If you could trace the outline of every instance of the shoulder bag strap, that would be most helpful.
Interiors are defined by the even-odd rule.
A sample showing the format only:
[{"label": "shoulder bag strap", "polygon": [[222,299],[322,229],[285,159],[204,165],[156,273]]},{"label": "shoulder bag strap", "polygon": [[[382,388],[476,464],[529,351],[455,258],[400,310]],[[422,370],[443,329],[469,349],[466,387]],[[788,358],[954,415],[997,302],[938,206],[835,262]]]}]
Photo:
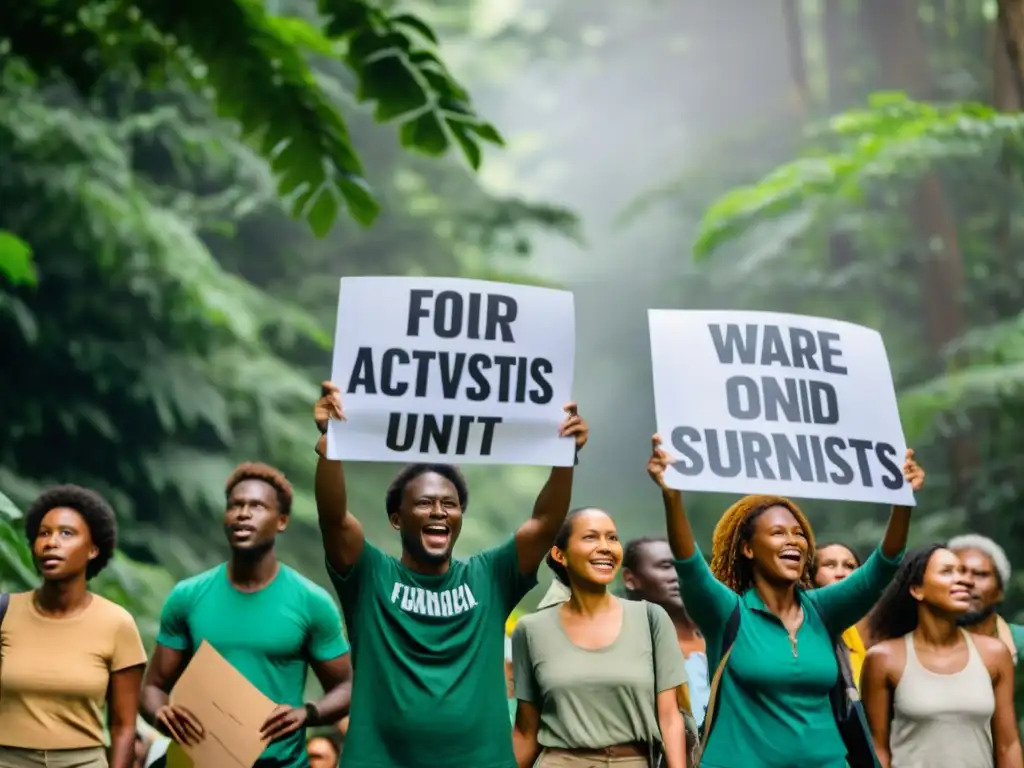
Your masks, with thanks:
[{"label": "shoulder bag strap", "polygon": [[[654,707],[657,719],[659,689],[658,691],[657,658],[657,649],[654,637],[654,624],[653,607],[651,603],[645,601],[645,608],[647,620],[649,637],[651,645],[653,677],[654,677]],[[656,743],[653,739],[648,746],[649,753],[648,757],[649,765],[653,768],[658,768],[663,764],[661,751]]]},{"label": "shoulder bag strap", "polygon": [[711,733],[713,720],[717,712],[718,694],[721,681],[739,629],[740,617],[740,607],[738,602],[727,623],[723,639],[723,654],[710,683],[709,698],[702,727],[704,733],[696,750],[694,762],[694,768],[698,768],[709,737]]}]

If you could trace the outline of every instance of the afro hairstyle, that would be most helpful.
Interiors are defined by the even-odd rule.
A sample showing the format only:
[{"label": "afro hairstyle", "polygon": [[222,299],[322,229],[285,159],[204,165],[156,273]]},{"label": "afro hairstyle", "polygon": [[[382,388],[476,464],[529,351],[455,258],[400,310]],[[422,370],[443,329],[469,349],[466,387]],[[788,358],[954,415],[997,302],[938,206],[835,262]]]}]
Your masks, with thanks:
[{"label": "afro hairstyle", "polygon": [[56,486],[45,491],[29,506],[25,516],[25,531],[30,547],[34,545],[43,519],[49,511],[59,508],[69,508],[79,513],[86,522],[93,544],[98,548],[98,555],[87,565],[86,576],[87,580],[94,578],[107,566],[114,554],[117,544],[117,524],[113,509],[101,495],[90,489],[70,484]]}]

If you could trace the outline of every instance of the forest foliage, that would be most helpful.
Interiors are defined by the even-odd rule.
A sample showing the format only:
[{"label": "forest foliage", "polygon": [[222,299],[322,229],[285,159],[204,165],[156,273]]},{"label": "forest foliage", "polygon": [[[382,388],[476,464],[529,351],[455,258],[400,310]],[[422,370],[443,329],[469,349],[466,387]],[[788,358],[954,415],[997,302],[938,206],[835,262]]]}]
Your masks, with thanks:
[{"label": "forest foliage", "polygon": [[[1003,25],[1006,2],[979,4],[957,10],[924,0],[901,0],[887,5],[866,1],[816,5],[821,28],[802,31],[811,37],[795,43],[810,72],[823,59],[832,67],[816,86],[795,68],[794,87],[803,94],[806,118],[789,157],[709,199],[693,235],[694,255],[701,270],[757,299],[759,308],[816,312],[867,324],[883,331],[897,388],[904,431],[929,470],[929,488],[921,497],[913,534],[917,540],[933,540],[972,530],[1003,543],[1012,561],[1020,561],[1022,526],[1017,510],[1024,499],[1024,483],[1017,469],[1024,457],[1020,426],[1024,411],[1024,264],[1017,255],[1024,244],[1021,177],[1024,170],[1024,72],[1020,68],[1024,30]],[[865,547],[878,536],[880,521],[848,526],[852,515],[824,525],[829,535]],[[1024,613],[1024,577],[1014,574],[1002,614],[1018,622]]]},{"label": "forest foliage", "polygon": [[[1024,208],[1022,105],[996,3],[954,4],[928,0],[804,0],[736,7],[728,3],[633,4],[552,2],[481,33],[482,1],[447,0],[427,10],[374,2],[225,0],[193,3],[46,0],[18,5],[0,20],[0,318],[0,350],[7,365],[0,386],[0,587],[21,589],[35,578],[18,523],[19,511],[52,482],[78,482],[103,492],[119,512],[122,552],[100,586],[150,622],[169,584],[224,557],[219,525],[225,477],[240,460],[263,460],[283,468],[296,488],[295,516],[280,546],[290,562],[319,562],[321,553],[313,512],[311,403],[328,368],[339,276],[364,274],[422,274],[538,280],[529,253],[539,231],[581,240],[579,221],[563,206],[487,191],[479,175],[505,140],[453,72],[448,51],[469,52],[477,81],[498,70],[507,81],[565,70],[578,103],[553,99],[551,134],[566,124],[574,146],[597,147],[588,163],[685,169],[677,178],[652,178],[623,225],[649,231],[643,248],[620,253],[599,301],[602,362],[587,375],[606,392],[610,440],[595,436],[587,460],[612,443],[585,490],[589,497],[652,521],[649,484],[629,446],[649,441],[648,425],[615,420],[627,400],[650,410],[648,368],[627,357],[647,348],[638,325],[617,314],[638,275],[656,275],[647,306],[751,308],[828,315],[876,327],[885,337],[908,437],[930,473],[913,531],[919,541],[972,529],[996,537],[1020,560],[1024,402]],[[460,546],[470,552],[507,534],[527,513],[544,475],[529,467],[469,471],[475,499]],[[667,71],[701,73],[700,98],[671,112],[617,106],[647,93],[638,77]],[[375,539],[394,543],[380,503],[391,466],[361,465],[352,469],[352,506]],[[838,503],[814,521],[820,534],[866,548],[876,542],[884,517]],[[702,495],[691,504],[699,536],[708,535],[723,500]],[[654,130],[686,136],[663,157],[643,158]],[[637,144],[617,144],[606,137],[614,123],[637,119]],[[790,82],[772,103],[770,54],[783,61]],[[1006,615],[1024,614],[1024,577],[1013,577]],[[617,193],[624,182],[609,170],[600,184]],[[798,8],[795,27],[782,18],[782,9]]]},{"label": "forest foliage", "polygon": [[[224,479],[240,460],[263,460],[285,469],[296,488],[294,530],[284,538],[284,555],[293,561],[319,559],[312,498],[312,405],[329,356],[340,275],[418,271],[516,278],[532,231],[545,228],[578,238],[573,214],[556,206],[487,194],[471,174],[483,161],[483,145],[502,146],[498,129],[477,114],[469,94],[444,65],[432,27],[418,16],[365,2],[296,2],[272,13],[261,0],[187,4],[52,1],[20,4],[0,21],[0,273],[0,349],[7,363],[0,387],[0,588],[25,588],[36,580],[19,522],[21,510],[48,484],[77,482],[103,492],[118,512],[121,552],[99,587],[134,610],[147,631],[170,583],[221,558]],[[389,467],[371,467],[352,492],[371,530],[386,526],[380,503]],[[506,495],[513,500],[535,480],[511,470]],[[463,163],[444,160],[453,148]]]}]

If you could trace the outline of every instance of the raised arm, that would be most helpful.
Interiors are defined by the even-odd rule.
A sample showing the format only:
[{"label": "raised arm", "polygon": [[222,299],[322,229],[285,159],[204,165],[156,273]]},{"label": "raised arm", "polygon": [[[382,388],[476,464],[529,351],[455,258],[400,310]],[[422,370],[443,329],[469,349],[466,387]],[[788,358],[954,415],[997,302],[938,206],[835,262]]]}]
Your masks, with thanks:
[{"label": "raised arm", "polygon": [[325,553],[329,564],[337,573],[344,575],[354,566],[362,552],[365,541],[363,529],[358,520],[348,511],[346,486],[342,462],[327,459],[326,454],[328,422],[332,419],[344,421],[345,417],[343,412],[339,388],[330,382],[323,382],[321,396],[314,408],[314,418],[321,435],[315,450],[319,456],[315,476],[315,495],[320,529]]},{"label": "raised arm", "polygon": [[[551,548],[558,531],[565,519],[570,507],[574,474],[574,467],[554,467],[536,500],[531,518],[518,529],[515,535],[515,543],[520,573],[529,574],[536,572]],[[587,442],[589,435],[589,427],[579,414],[575,403],[569,403],[564,409],[567,415],[560,428],[560,437],[574,437],[577,454]]]},{"label": "raised arm", "polygon": [[[912,507],[894,505],[890,517],[881,546],[882,554],[889,559],[896,558],[907,546]],[[904,477],[916,494],[922,489],[925,479],[925,472],[915,460],[913,449],[907,449],[903,471]]]},{"label": "raised arm", "polygon": [[[897,571],[908,536],[911,508],[894,505],[890,518],[889,524],[878,550],[869,557],[862,567],[855,570],[848,578],[824,588],[810,591],[808,595],[818,606],[831,633],[838,634],[850,626],[858,623],[872,608]],[[905,478],[916,492],[922,489],[926,473],[914,460],[912,450],[908,450],[903,470]]]},{"label": "raised arm", "polygon": [[679,560],[686,560],[692,557],[696,551],[695,539],[684,509],[681,491],[669,488],[665,483],[664,474],[672,462],[668,455],[661,446],[661,437],[655,434],[652,438],[652,455],[648,463],[647,471],[651,478],[661,489],[666,518],[667,536],[674,557]]},{"label": "raised arm", "polygon": [[673,461],[661,447],[661,438],[655,434],[652,439],[652,453],[647,466],[648,473],[661,490],[665,513],[668,538],[676,563],[682,597],[689,613],[705,636],[709,637],[709,645],[720,645],[720,635],[739,600],[737,594],[715,578],[697,547],[689,521],[685,513],[681,492],[666,485],[663,473]]}]

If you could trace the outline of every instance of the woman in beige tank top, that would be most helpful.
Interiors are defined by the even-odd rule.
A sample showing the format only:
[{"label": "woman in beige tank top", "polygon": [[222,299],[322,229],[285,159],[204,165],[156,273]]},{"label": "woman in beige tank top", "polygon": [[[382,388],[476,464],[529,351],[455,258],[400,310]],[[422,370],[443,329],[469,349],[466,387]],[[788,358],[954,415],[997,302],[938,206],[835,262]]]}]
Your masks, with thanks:
[{"label": "woman in beige tank top", "polygon": [[868,651],[861,677],[862,697],[877,753],[884,768],[1024,768],[1013,699],[1014,671],[1009,652],[997,638],[971,635],[957,625],[957,617],[969,609],[971,582],[956,554],[936,543],[909,554],[871,615],[871,633],[877,643]]}]

